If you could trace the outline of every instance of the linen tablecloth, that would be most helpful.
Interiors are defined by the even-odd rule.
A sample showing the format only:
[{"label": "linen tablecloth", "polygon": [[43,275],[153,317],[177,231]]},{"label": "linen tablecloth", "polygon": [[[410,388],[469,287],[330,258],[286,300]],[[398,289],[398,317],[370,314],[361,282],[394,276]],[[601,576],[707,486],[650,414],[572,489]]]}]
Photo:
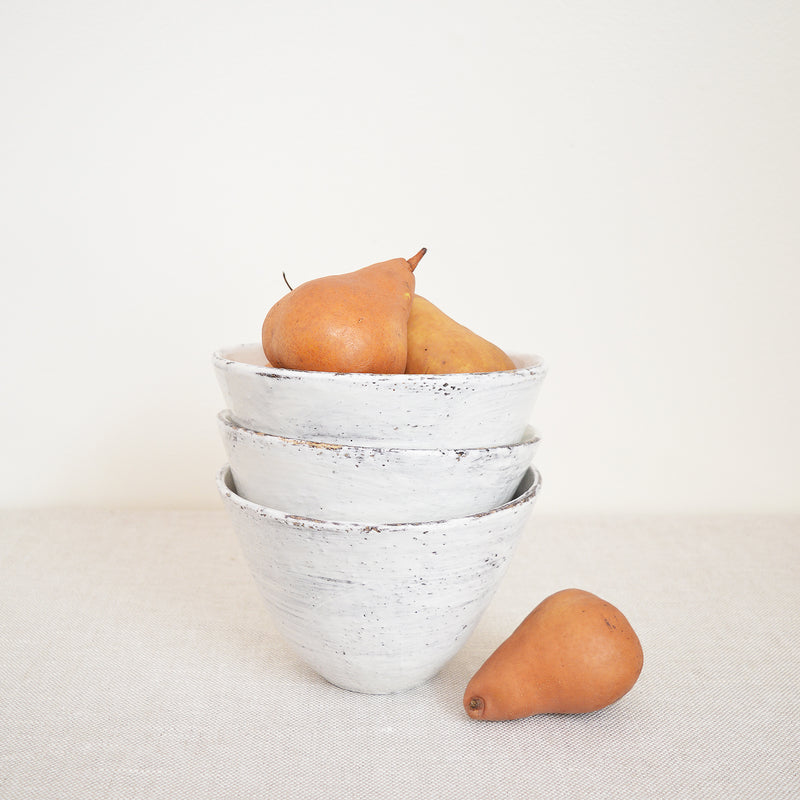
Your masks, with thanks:
[{"label": "linen tablecloth", "polygon": [[[283,644],[262,603],[223,511],[0,511],[0,799],[75,800],[146,798],[574,798],[800,798],[800,516],[546,516],[535,511],[500,588],[470,640],[434,679],[418,689],[400,695],[366,696],[339,690],[310,671]],[[621,608],[639,634],[645,654],[644,670],[633,690],[616,704],[589,715],[532,717],[514,722],[487,723],[468,719],[460,703],[466,683],[482,662],[542,598],[569,585],[591,590]]]}]

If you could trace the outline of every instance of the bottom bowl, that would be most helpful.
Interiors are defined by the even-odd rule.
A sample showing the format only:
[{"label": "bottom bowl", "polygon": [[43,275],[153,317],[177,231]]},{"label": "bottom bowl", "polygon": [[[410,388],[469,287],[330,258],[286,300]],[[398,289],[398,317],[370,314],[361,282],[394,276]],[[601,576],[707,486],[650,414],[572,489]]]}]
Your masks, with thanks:
[{"label": "bottom bowl", "polygon": [[316,520],[285,513],[247,501],[238,495],[228,465],[218,472],[217,486],[242,546],[246,560],[279,631],[300,658],[330,683],[352,691],[374,694],[404,692],[429,680],[455,655],[473,631],[498,586],[530,514],[541,485],[540,473],[532,466],[526,472],[512,500],[492,510],[475,515],[433,522],[372,525]]}]

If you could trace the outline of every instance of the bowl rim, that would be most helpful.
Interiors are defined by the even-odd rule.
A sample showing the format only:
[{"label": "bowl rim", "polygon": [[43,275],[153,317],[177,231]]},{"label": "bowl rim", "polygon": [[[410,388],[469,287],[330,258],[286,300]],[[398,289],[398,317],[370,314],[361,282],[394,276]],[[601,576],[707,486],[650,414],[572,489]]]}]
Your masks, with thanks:
[{"label": "bowl rim", "polygon": [[429,530],[433,528],[439,530],[458,525],[466,521],[506,514],[512,510],[529,504],[538,496],[542,483],[541,474],[535,466],[531,465],[525,470],[518,486],[526,479],[530,479],[530,486],[517,496],[503,504],[488,510],[465,516],[418,522],[372,523],[362,523],[314,518],[282,511],[247,500],[237,493],[228,482],[234,483],[230,464],[226,463],[217,471],[216,484],[220,495],[239,507],[252,511],[263,517],[276,520],[290,526],[303,527],[335,533],[357,535],[367,532],[371,534],[384,532],[419,531]]},{"label": "bowl rim", "polygon": [[299,379],[302,375],[307,380],[327,380],[342,381],[349,378],[374,380],[376,378],[409,385],[419,385],[420,381],[437,383],[458,381],[462,382],[467,378],[475,380],[477,376],[504,376],[514,381],[520,378],[543,377],[547,374],[548,367],[543,357],[537,354],[508,351],[508,356],[517,361],[530,362],[513,370],[486,372],[422,374],[416,373],[377,373],[331,372],[308,370],[297,370],[275,367],[267,362],[262,366],[238,360],[232,356],[238,351],[255,348],[260,350],[261,344],[257,342],[247,342],[217,348],[212,354],[212,362],[224,372],[234,370],[260,377],[289,378]]},{"label": "bowl rim", "polygon": [[525,428],[521,439],[517,442],[490,446],[466,447],[403,447],[395,445],[387,446],[375,446],[352,443],[340,443],[303,439],[258,431],[237,423],[230,409],[223,409],[217,413],[218,425],[225,431],[237,432],[251,440],[264,439],[295,446],[299,449],[316,450],[333,450],[356,454],[368,451],[373,453],[400,454],[409,458],[408,453],[420,453],[419,458],[424,458],[426,454],[445,454],[452,453],[470,455],[539,446],[541,442],[541,435],[538,429],[528,423]]}]

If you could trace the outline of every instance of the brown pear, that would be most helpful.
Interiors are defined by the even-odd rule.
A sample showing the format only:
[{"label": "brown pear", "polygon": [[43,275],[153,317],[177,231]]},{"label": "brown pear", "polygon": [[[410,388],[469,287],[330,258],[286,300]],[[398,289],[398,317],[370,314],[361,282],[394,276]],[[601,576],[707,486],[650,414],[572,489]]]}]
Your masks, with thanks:
[{"label": "brown pear", "polygon": [[401,373],[405,372],[407,353],[407,327],[415,285],[414,270],[425,252],[425,247],[410,259],[397,258],[368,266],[349,273],[325,276],[301,284],[284,296],[268,311],[262,326],[262,345],[268,361],[274,366],[288,369],[333,372],[372,373]]},{"label": "brown pear", "polygon": [[502,371],[515,369],[515,365],[506,353],[498,347],[448,316],[430,301],[419,295],[414,295],[408,325],[408,345],[406,373],[425,374],[469,373]]},{"label": "brown pear", "polygon": [[494,652],[469,681],[463,697],[464,708],[470,717],[486,720],[508,720],[548,713],[583,713],[599,710],[618,700],[632,688],[642,670],[643,656],[640,641],[627,619],[616,607],[592,593],[578,589],[565,589],[544,599]]}]

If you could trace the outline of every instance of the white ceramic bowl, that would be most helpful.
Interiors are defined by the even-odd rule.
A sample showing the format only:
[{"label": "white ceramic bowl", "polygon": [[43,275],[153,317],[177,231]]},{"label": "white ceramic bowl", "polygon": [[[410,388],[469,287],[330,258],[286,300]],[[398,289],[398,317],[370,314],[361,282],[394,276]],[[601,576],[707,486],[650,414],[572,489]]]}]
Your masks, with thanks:
[{"label": "white ceramic bowl", "polygon": [[227,410],[218,414],[218,426],[238,493],[247,500],[289,513],[318,519],[372,523],[416,522],[445,519],[487,511],[509,500],[538,449],[540,438],[530,426],[521,441],[512,445],[491,448],[417,449],[347,445],[306,441],[259,433],[236,425]]},{"label": "white ceramic bowl", "polygon": [[260,432],[311,441],[380,446],[443,448],[491,447],[521,440],[547,369],[539,356],[511,355],[519,369],[502,372],[437,375],[399,375],[311,372],[275,368],[267,363],[260,344],[245,344],[218,350],[213,356],[214,369],[227,407],[238,425]]},{"label": "white ceramic bowl", "polygon": [[347,690],[375,694],[405,691],[425,682],[439,671],[470,636],[498,586],[530,514],[541,485],[540,474],[529,467],[512,501],[487,513],[430,523],[366,526],[353,523],[322,522],[288,514],[247,501],[236,494],[228,465],[218,472],[217,485],[256,582],[279,631],[298,656],[328,681]]}]

